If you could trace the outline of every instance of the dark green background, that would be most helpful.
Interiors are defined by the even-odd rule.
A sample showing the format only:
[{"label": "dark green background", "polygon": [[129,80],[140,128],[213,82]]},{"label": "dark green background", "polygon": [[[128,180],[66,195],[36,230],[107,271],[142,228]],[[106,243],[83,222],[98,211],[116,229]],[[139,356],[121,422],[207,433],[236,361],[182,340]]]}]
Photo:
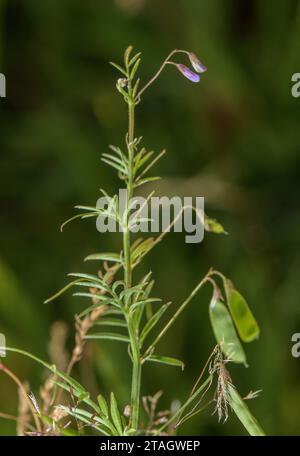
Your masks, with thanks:
[{"label": "dark green background", "polygon": [[[167,194],[206,196],[206,212],[221,221],[229,233],[227,237],[207,234],[202,244],[185,244],[183,235],[173,234],[150,255],[136,277],[151,268],[156,279],[155,294],[178,305],[211,265],[223,271],[247,298],[258,319],[262,330],[260,340],[247,347],[250,368],[232,367],[233,380],[243,394],[260,388],[264,392],[249,405],[268,434],[299,434],[300,361],[291,357],[291,335],[300,330],[299,297],[299,277],[300,259],[299,242],[300,100],[291,97],[291,75],[300,71],[300,3],[295,0],[206,0],[0,0],[0,69],[7,77],[7,99],[0,99],[1,196],[0,332],[5,333],[8,344],[29,350],[46,359],[50,324],[59,319],[69,323],[69,349],[73,340],[73,314],[85,305],[69,294],[46,306],[41,302],[65,283],[67,272],[92,270],[93,265],[82,265],[82,258],[92,252],[118,249],[121,244],[117,235],[100,236],[92,222],[81,222],[68,227],[62,235],[58,225],[74,213],[72,206],[79,203],[93,205],[100,195],[99,187],[115,192],[118,183],[112,170],[100,162],[100,155],[110,143],[122,145],[126,127],[126,108],[115,88],[117,74],[107,61],[120,61],[125,48],[130,44],[143,53],[142,78],[146,82],[170,50],[177,47],[194,51],[209,68],[199,85],[192,84],[170,67],[147,93],[137,112],[137,134],[144,136],[145,144],[158,150],[166,146],[168,153],[156,168],[163,177],[161,191]],[[146,395],[164,389],[163,407],[167,407],[170,400],[186,396],[214,344],[207,311],[209,294],[202,291],[161,345],[161,352],[185,360],[187,369],[183,372],[170,367],[145,368],[143,390]],[[88,362],[76,374],[93,390],[95,382],[105,395],[114,388],[120,401],[125,406],[130,380],[129,364],[123,347],[103,343],[92,350],[98,361],[91,370]],[[224,426],[208,410],[186,424],[181,432],[188,434],[246,434],[233,415]],[[20,378],[29,380],[36,393],[45,373],[39,366],[17,355],[9,355],[5,361]],[[17,405],[16,387],[0,373],[0,411],[15,414]],[[14,433],[14,425],[0,420],[0,434]]]}]

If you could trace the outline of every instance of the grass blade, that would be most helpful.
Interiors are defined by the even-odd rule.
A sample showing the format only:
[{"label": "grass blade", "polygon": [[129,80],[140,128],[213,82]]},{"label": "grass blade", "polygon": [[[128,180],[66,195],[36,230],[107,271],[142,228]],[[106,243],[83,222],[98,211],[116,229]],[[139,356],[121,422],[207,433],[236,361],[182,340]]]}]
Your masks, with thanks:
[{"label": "grass blade", "polygon": [[235,388],[229,385],[229,400],[231,407],[234,411],[236,415],[250,435],[253,436],[266,436],[263,430],[255,418],[254,418],[245,402],[242,399],[238,393]]}]

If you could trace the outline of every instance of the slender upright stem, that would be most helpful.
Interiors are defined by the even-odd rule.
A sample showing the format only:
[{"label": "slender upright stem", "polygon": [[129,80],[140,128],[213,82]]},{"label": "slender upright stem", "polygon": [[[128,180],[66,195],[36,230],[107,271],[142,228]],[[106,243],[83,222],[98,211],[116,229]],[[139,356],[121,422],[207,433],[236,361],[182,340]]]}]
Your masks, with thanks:
[{"label": "slender upright stem", "polygon": [[139,421],[140,397],[141,383],[141,359],[139,345],[139,341],[136,326],[129,321],[129,334],[131,343],[132,361],[132,373],[131,396],[131,418],[130,423],[132,428],[136,430],[138,429]]},{"label": "slender upright stem", "polygon": [[[132,287],[132,269],[131,248],[129,223],[130,217],[130,201],[133,195],[134,185],[134,156],[135,146],[134,142],[135,136],[135,105],[140,101],[140,97],[144,92],[158,77],[173,55],[177,53],[186,53],[186,51],[178,50],[173,50],[167,57],[157,72],[153,77],[140,91],[136,96],[132,86],[132,78],[128,62],[128,55],[125,61],[127,74],[128,94],[125,98],[128,104],[128,132],[127,136],[128,154],[128,172],[127,189],[125,213],[125,219],[123,225],[123,240],[124,262],[124,277],[125,289]],[[129,310],[131,302],[128,302],[125,314],[127,322],[130,342],[132,365],[131,403],[131,412],[130,427],[138,431],[139,423],[140,394],[141,386],[141,379],[142,361],[139,337],[139,322]],[[176,318],[183,309],[174,317]]]},{"label": "slender upright stem", "polygon": [[[126,200],[124,232],[123,237],[124,259],[124,278],[125,286],[128,290],[132,285],[132,272],[131,249],[129,222],[130,212],[129,208],[130,200],[133,195],[133,187],[134,147],[135,108],[135,102],[131,99],[128,103],[128,133],[127,137],[128,145],[128,165],[129,171],[128,175]],[[131,415],[130,424],[133,429],[137,430],[139,423],[140,394],[141,384],[141,361],[138,328],[132,315],[128,312],[127,317],[128,328],[130,340],[132,359],[132,372],[131,395]],[[131,84],[129,80],[128,92],[131,93]]]},{"label": "slender upright stem", "polygon": [[135,110],[134,102],[130,102],[128,108],[128,145],[129,173],[128,178],[126,199],[125,218],[124,230],[123,239],[124,248],[125,270],[125,284],[127,288],[131,287],[132,279],[132,270],[131,263],[130,244],[129,213],[129,203],[133,193],[133,168],[134,148],[133,144],[134,136]]}]

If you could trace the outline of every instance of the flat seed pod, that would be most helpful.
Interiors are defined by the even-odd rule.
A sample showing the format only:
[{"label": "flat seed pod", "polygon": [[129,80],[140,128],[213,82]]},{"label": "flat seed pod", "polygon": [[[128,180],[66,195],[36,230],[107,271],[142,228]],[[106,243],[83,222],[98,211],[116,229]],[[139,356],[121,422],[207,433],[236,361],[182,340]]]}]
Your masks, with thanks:
[{"label": "flat seed pod", "polygon": [[238,291],[233,288],[229,289],[227,294],[228,300],[228,304],[231,314],[233,320],[235,324],[238,331],[240,337],[243,342],[250,342],[258,338],[260,331],[257,323],[246,301],[243,297]]},{"label": "flat seed pod", "polygon": [[246,364],[246,356],[240,341],[235,330],[230,314],[225,305],[219,300],[213,297],[210,304],[209,308],[209,312],[212,326],[217,342],[221,347],[222,351],[227,358],[234,362]]}]

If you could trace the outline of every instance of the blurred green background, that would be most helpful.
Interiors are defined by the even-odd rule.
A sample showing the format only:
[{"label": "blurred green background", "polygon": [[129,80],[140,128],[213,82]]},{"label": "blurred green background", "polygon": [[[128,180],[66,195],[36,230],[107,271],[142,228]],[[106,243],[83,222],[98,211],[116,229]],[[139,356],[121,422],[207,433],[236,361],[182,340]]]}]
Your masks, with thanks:
[{"label": "blurred green background", "polygon": [[[143,135],[145,144],[158,150],[165,147],[168,153],[156,168],[163,177],[161,193],[184,196],[206,196],[206,213],[222,222],[229,236],[207,234],[202,244],[185,244],[183,234],[172,234],[151,253],[135,277],[151,269],[156,280],[155,294],[178,305],[211,266],[223,271],[247,298],[261,325],[261,339],[247,347],[250,368],[232,367],[233,380],[243,395],[260,388],[264,392],[249,405],[268,434],[300,434],[300,361],[291,357],[291,335],[300,330],[299,295],[300,250],[299,243],[300,101],[291,97],[291,75],[300,71],[300,5],[297,0],[249,0],[245,2],[238,0],[0,0],[0,70],[7,78],[7,99],[0,99],[1,191],[0,330],[6,336],[8,344],[29,350],[46,359],[51,324],[60,319],[69,325],[68,348],[73,344],[73,314],[84,308],[85,302],[68,294],[51,304],[43,305],[43,300],[65,284],[67,271],[91,271],[94,265],[82,264],[82,258],[90,253],[118,249],[121,244],[118,235],[99,235],[92,221],[70,225],[61,235],[59,225],[74,213],[74,204],[95,205],[100,186],[111,192],[117,190],[119,184],[112,170],[100,161],[100,153],[107,151],[107,144],[122,145],[126,128],[126,108],[115,88],[117,75],[108,61],[121,61],[124,49],[130,44],[143,53],[142,77],[145,82],[154,72],[170,50],[177,47],[194,51],[209,68],[199,85],[191,84],[170,66],[146,94],[137,112],[137,135]],[[160,366],[144,369],[143,393],[148,394],[164,389],[161,407],[167,407],[171,400],[186,396],[212,348],[214,341],[208,318],[208,294],[203,290],[161,344],[161,352],[186,361],[186,371]],[[120,401],[125,406],[129,390],[130,372],[125,348],[102,342],[89,348],[87,359],[76,371],[79,379],[93,391],[98,389],[106,394],[115,388]],[[182,426],[182,434],[245,435],[244,431],[233,415],[224,426],[208,410]],[[29,380],[32,391],[37,392],[45,373],[39,366],[17,355],[9,355],[4,362],[21,378]],[[16,414],[17,396],[14,384],[0,373],[0,411]],[[0,435],[15,433],[14,423],[0,419]],[[95,355],[98,361],[91,367],[91,358]]]}]

